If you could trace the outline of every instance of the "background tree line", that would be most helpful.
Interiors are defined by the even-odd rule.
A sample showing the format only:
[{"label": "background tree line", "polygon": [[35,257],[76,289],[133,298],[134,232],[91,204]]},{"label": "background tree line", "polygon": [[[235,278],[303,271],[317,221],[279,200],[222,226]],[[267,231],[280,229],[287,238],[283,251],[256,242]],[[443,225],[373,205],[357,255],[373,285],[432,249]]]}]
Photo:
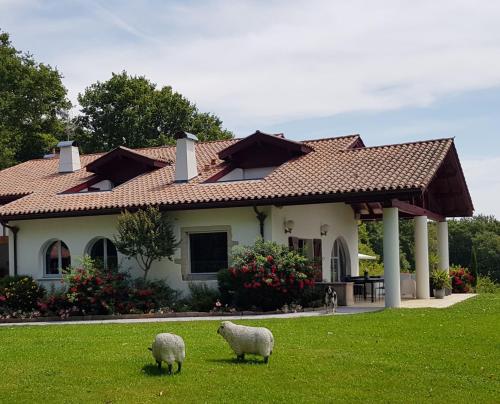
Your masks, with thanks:
[{"label": "background tree line", "polygon": [[75,117],[70,117],[71,103],[67,97],[67,91],[62,82],[62,75],[57,69],[36,61],[31,54],[19,51],[13,46],[7,33],[0,30],[0,169],[34,158],[39,158],[51,151],[60,140],[77,140],[84,153],[107,151],[120,145],[124,145],[132,148],[164,145],[173,143],[173,134],[180,129],[195,133],[202,140],[228,139],[233,136],[231,132],[223,128],[221,119],[210,113],[200,112],[196,105],[168,86],[159,88],[145,77],[131,76],[124,71],[113,75],[109,80],[92,84],[79,94],[80,113]]},{"label": "background tree line", "polygon": [[[500,278],[500,221],[491,216],[478,215],[471,218],[464,218],[456,220],[449,220],[449,242],[450,264],[470,268],[476,264],[479,275],[489,275],[498,282]],[[383,237],[382,222],[366,222],[359,225],[360,253],[377,255],[383,260]],[[415,267],[414,246],[414,220],[400,220],[400,258],[402,271],[413,271]],[[429,222],[429,247],[431,266],[437,265],[437,227],[435,222]]]}]

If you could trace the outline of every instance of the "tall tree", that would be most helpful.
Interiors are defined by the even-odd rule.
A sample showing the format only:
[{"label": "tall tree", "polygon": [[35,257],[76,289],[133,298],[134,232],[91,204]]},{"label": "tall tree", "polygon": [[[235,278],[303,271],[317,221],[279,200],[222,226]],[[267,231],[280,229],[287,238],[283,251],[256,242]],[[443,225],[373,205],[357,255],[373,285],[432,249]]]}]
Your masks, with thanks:
[{"label": "tall tree", "polygon": [[167,86],[158,89],[154,83],[141,76],[130,76],[125,71],[119,74],[115,74],[107,81],[94,83],[78,96],[78,100],[81,106],[81,114],[75,121],[77,128],[77,139],[85,152],[106,151],[121,145],[133,148],[163,145],[173,143],[173,135],[179,130],[189,131],[197,135],[200,140],[206,140],[227,139],[232,137],[232,133],[222,128],[222,121],[216,116],[212,114],[199,112],[196,106],[180,94],[173,91],[171,87]]},{"label": "tall tree", "polygon": [[66,90],[61,81],[62,77],[58,70],[41,63],[37,63],[29,53],[23,53],[14,48],[7,33],[0,31],[0,168],[4,168],[13,164],[33,158],[38,158],[51,149],[64,134],[65,126],[64,117],[71,106],[66,97]]}]

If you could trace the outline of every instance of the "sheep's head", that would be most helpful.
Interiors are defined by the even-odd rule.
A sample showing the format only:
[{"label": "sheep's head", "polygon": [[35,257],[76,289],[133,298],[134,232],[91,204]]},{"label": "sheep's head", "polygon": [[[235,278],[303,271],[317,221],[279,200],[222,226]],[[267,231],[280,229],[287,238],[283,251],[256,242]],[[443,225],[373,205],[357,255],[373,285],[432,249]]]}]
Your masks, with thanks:
[{"label": "sheep's head", "polygon": [[223,321],[217,331],[217,333],[223,336],[224,336],[225,329],[231,325],[233,324],[229,321]]}]

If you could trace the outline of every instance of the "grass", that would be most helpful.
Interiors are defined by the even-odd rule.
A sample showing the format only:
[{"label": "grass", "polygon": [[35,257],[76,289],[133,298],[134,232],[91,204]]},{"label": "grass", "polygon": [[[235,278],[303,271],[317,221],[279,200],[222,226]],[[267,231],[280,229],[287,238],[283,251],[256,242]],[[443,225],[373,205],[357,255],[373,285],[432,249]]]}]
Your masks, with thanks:
[{"label": "grass", "polygon": [[[448,309],[393,310],[352,316],[244,321],[238,323],[265,326],[273,331],[276,340],[275,351],[267,366],[260,359],[250,357],[248,362],[238,363],[227,345],[216,332],[218,322],[211,321],[140,324],[32,326],[26,327],[0,327],[0,402],[7,402],[169,402],[329,402],[333,401],[396,402],[498,402],[500,395],[500,295],[482,295]],[[181,374],[170,376],[159,374],[147,349],[155,334],[160,332],[174,332],[184,337],[187,348],[187,357]]]}]

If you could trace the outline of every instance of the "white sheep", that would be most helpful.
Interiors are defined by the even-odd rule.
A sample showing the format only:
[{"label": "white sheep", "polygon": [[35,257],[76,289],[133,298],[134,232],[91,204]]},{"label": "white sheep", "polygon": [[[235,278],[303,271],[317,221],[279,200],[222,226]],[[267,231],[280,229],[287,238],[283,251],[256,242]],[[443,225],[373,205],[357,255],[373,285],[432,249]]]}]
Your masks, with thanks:
[{"label": "white sheep", "polygon": [[228,343],[237,356],[238,359],[243,360],[245,354],[254,354],[264,356],[264,362],[268,364],[269,356],[272,354],[274,345],[274,337],[269,329],[262,327],[253,327],[238,325],[228,321],[223,321],[217,331]]},{"label": "white sheep", "polygon": [[156,335],[151,348],[147,348],[152,351],[152,355],[158,366],[159,370],[161,370],[162,360],[168,364],[168,374],[172,374],[172,366],[175,361],[178,365],[178,369],[177,373],[180,373],[183,362],[185,358],[185,344],[182,338],[177,335],[169,333],[161,333]]}]

